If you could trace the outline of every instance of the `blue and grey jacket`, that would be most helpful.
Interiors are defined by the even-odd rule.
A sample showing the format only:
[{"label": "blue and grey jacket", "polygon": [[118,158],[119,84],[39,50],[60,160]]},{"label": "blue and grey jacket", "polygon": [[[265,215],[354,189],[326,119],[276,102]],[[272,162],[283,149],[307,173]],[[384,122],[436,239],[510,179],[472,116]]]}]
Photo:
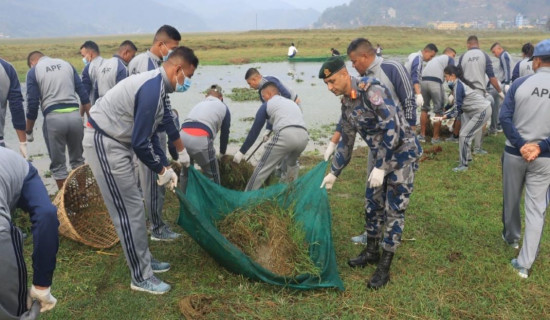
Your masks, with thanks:
[{"label": "blue and grey jacket", "polygon": [[458,64],[462,69],[464,74],[464,78],[471,82],[481,94],[485,95],[486,91],[486,76],[492,78],[495,76],[491,60],[488,55],[478,48],[471,48],[459,58],[459,62]]},{"label": "blue and grey jacket", "polygon": [[97,58],[92,61],[89,65],[85,67],[82,78],[84,86],[89,90],[91,103],[94,104],[96,100],[105,95],[105,93],[113,87],[119,82],[128,76],[128,71],[126,66],[123,61],[118,55],[114,55],[111,59],[101,59],[101,64],[93,65]]},{"label": "blue and grey jacket", "polygon": [[245,154],[254,143],[261,131],[265,123],[266,125],[266,129],[277,132],[287,127],[299,127],[306,130],[306,125],[301,110],[297,104],[293,101],[280,95],[277,95],[272,97],[269,101],[263,103],[261,107],[257,111],[254,122],[249,132],[245,141],[240,149],[241,153]]},{"label": "blue and grey jacket", "polygon": [[133,75],[152,70],[159,68],[162,62],[162,60],[148,50],[136,56],[132,59],[128,65],[128,71],[129,75]]},{"label": "blue and grey jacket", "polygon": [[93,105],[98,98],[97,85],[97,78],[98,70],[101,66],[105,60],[100,56],[98,56],[85,66],[82,72],[82,83],[85,89],[89,96],[90,101]]},{"label": "blue and grey jacket", "polygon": [[194,106],[182,124],[182,128],[197,128],[202,129],[209,133],[209,137],[213,140],[215,140],[218,131],[220,131],[220,153],[225,154],[226,153],[229,136],[231,117],[229,109],[226,104],[216,97],[209,96],[203,101]]},{"label": "blue and grey jacket", "polygon": [[502,52],[499,57],[500,67],[502,70],[502,76],[499,80],[501,83],[506,84],[510,84],[512,80],[512,63],[513,61],[510,55],[507,51],[502,51]]},{"label": "blue and grey jacket", "polygon": [[154,172],[160,173],[168,163],[164,150],[164,146],[160,146],[158,137],[155,133],[160,125],[164,127],[171,141],[179,139],[179,133],[172,117],[170,104],[168,100],[168,93],[175,91],[163,68],[157,69],[126,78],[116,85],[94,104],[90,111],[90,124],[101,133],[116,140],[133,149],[139,159]]},{"label": "blue and grey jacket", "polygon": [[44,56],[39,59],[37,64],[28,71],[26,83],[27,87],[27,118],[31,120],[37,119],[39,105],[45,117],[50,112],[62,109],[75,108],[79,107],[78,95],[81,104],[86,104],[90,102],[88,94],[85,89],[78,74],[72,65],[64,60]]},{"label": "blue and grey jacket", "polygon": [[513,82],[500,109],[499,119],[507,139],[505,149],[508,153],[521,156],[520,150],[523,145],[527,143],[538,143],[541,151],[540,157],[550,157],[550,117],[550,67],[542,67],[537,70],[535,74],[522,77]]},{"label": "blue and grey jacket", "polygon": [[512,75],[512,81],[514,81],[519,78],[528,75],[534,74],[534,71],[532,67],[532,61],[529,61],[529,58],[525,58],[518,62],[517,62],[513,70]]},{"label": "blue and grey jacket", "polygon": [[453,93],[455,97],[455,101],[456,109],[460,116],[463,112],[467,114],[473,114],[481,112],[491,105],[491,102],[485,98],[482,94],[466,85],[461,80],[457,79],[454,87]]},{"label": "blue and grey jacket", "polygon": [[444,80],[444,68],[450,65],[455,65],[454,59],[445,54],[439,56],[435,57],[429,61],[423,69],[422,74],[422,81],[431,81],[443,84]]},{"label": "blue and grey jacket", "polygon": [[[284,97],[293,101],[297,101],[296,100],[299,96],[289,87],[284,84],[277,78],[273,76],[263,76],[261,81],[260,82],[259,87],[261,88],[264,84],[268,82],[272,82],[275,83],[279,91],[280,95]],[[258,90],[262,103],[265,102],[262,97],[261,94],[260,90]]]},{"label": "blue and grey jacket", "polygon": [[419,52],[411,53],[408,57],[408,59],[406,63],[405,62],[405,67],[409,73],[411,77],[413,84],[419,84],[422,80],[422,74],[423,62],[422,51],[417,51]]},{"label": "blue and grey jacket", "polygon": [[11,114],[13,127],[17,130],[25,130],[25,113],[23,105],[23,97],[21,91],[20,83],[18,79],[17,74],[13,66],[4,60],[0,58],[0,140],[3,140],[5,124],[6,111],[9,103],[9,107]]},{"label": "blue and grey jacket", "polygon": [[403,167],[416,161],[421,155],[422,149],[413,131],[407,122],[401,109],[395,106],[388,89],[376,79],[367,77],[361,78],[351,77],[352,88],[357,91],[358,95],[355,99],[345,96],[342,100],[342,112],[341,116],[342,130],[342,137],[337,147],[331,166],[331,172],[338,177],[342,170],[350,161],[357,133],[364,139],[374,156],[376,168],[383,170],[387,173]]}]

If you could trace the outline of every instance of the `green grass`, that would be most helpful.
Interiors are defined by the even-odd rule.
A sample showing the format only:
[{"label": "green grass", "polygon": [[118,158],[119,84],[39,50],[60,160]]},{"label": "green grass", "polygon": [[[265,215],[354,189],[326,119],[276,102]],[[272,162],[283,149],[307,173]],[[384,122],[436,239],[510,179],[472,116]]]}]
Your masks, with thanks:
[{"label": "green grass", "polygon": [[[358,269],[348,268],[346,261],[360,252],[361,247],[350,243],[350,237],[362,233],[364,222],[363,213],[366,160],[365,150],[355,150],[354,157],[329,193],[333,217],[333,236],[339,270],[347,291],[328,290],[298,291],[250,281],[223,269],[186,235],[174,243],[151,243],[151,252],[159,259],[172,262],[172,269],[159,277],[173,285],[173,290],[162,297],[131,291],[129,273],[120,245],[108,250],[98,251],[61,237],[52,293],[58,298],[58,307],[44,315],[43,319],[183,319],[177,305],[179,300],[188,295],[203,294],[212,299],[205,319],[482,319],[544,319],[550,312],[550,247],[546,238],[542,240],[540,251],[529,279],[520,279],[509,265],[510,260],[517,255],[517,251],[506,246],[501,238],[501,173],[500,158],[505,139],[501,136],[485,138],[484,147],[490,154],[475,157],[470,169],[462,174],[450,171],[458,162],[457,144],[443,143],[443,151],[430,160],[422,162],[415,180],[415,188],[407,213],[402,245],[397,251],[391,271],[391,281],[388,286],[378,291],[367,290],[365,283],[374,271],[374,266]],[[169,192],[165,206],[165,215],[168,221],[175,221],[179,213],[175,196]],[[310,168],[322,158],[313,152],[301,158],[301,164]],[[25,251],[29,268],[32,241],[26,240]]]},{"label": "green grass", "polygon": [[[429,42],[435,43],[441,50],[449,45],[460,53],[466,50],[465,42],[468,35],[475,34],[480,38],[481,48],[490,53],[489,49],[493,42],[498,41],[511,52],[519,53],[523,44],[529,41],[535,43],[548,37],[548,33],[537,31],[510,31],[466,30],[447,31],[417,28],[387,27],[367,27],[358,29],[332,30],[284,30],[214,33],[183,33],[181,43],[194,49],[202,65],[216,65],[239,64],[253,62],[265,62],[286,61],[287,43],[294,42],[300,51],[298,57],[330,56],[330,47],[339,48],[343,53],[352,39],[359,37],[367,37],[373,44],[380,43],[384,48],[384,55],[404,55],[421,49]],[[135,42],[140,52],[150,47],[152,42],[153,35],[119,35],[115,36],[104,36],[40,39],[0,39],[0,56],[14,64],[21,80],[24,80],[27,70],[26,59],[29,52],[39,50],[50,56],[65,59],[73,64],[79,72],[83,68],[79,48],[83,42],[90,39],[97,42],[104,57],[108,57],[115,53],[119,44],[124,40],[129,39]]]}]

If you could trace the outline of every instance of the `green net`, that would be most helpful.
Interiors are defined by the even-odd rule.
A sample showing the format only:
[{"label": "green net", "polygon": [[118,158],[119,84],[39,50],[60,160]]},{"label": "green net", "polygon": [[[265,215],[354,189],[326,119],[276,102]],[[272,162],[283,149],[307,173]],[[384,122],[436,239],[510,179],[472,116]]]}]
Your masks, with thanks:
[{"label": "green net", "polygon": [[[338,273],[335,254],[332,242],[331,227],[331,213],[327,193],[324,188],[320,188],[328,163],[322,161],[314,168],[291,184],[279,184],[258,190],[246,192],[230,190],[215,184],[195,169],[190,168],[186,196],[180,189],[176,189],[176,193],[180,201],[180,212],[178,223],[191,237],[221,265],[232,272],[243,275],[254,280],[299,289],[327,288],[332,287],[344,290],[343,284]],[[309,254],[312,261],[321,270],[320,275],[303,274],[293,277],[286,277],[272,273],[253,260],[225,238],[217,229],[216,222],[237,209],[257,205],[267,201],[276,201],[281,208],[293,208],[295,222],[303,225],[306,235],[306,240],[309,244]]]}]

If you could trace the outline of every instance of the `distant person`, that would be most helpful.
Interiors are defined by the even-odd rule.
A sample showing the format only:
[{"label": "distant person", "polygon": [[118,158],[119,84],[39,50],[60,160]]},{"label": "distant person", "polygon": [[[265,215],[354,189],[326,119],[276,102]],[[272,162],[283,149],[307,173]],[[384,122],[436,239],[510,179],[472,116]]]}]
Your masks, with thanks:
[{"label": "distant person", "polygon": [[517,258],[510,261],[520,277],[527,278],[540,248],[540,242],[545,222],[546,210],[548,206],[548,187],[550,183],[550,113],[550,100],[548,96],[550,89],[550,39],[545,39],[537,44],[534,49],[532,64],[535,74],[520,78],[512,84],[503,103],[499,117],[507,140],[503,156],[503,194],[504,202],[502,219],[504,225],[502,236],[505,242],[510,246],[517,247],[521,231],[520,199],[525,185],[525,226],[522,246]]},{"label": "distant person", "polygon": [[379,45],[381,44],[377,44],[376,49],[376,55],[380,57],[382,56],[382,54],[383,48]]},{"label": "distant person", "polygon": [[19,151],[24,158],[27,158],[28,154],[27,149],[27,141],[25,133],[25,111],[23,105],[23,98],[20,83],[16,71],[12,65],[3,59],[0,59],[0,147],[6,147],[4,139],[4,134],[6,114],[9,102],[9,106],[13,126],[17,134],[19,142]]},{"label": "distant person", "polygon": [[436,45],[432,43],[428,43],[422,50],[410,54],[406,63],[405,62],[405,67],[409,73],[412,80],[415,93],[415,99],[417,107],[420,108],[424,105],[424,101],[421,90],[421,86],[423,63],[431,60],[435,56],[438,51],[438,49]]},{"label": "distant person", "polygon": [[82,83],[85,89],[89,96],[90,102],[93,105],[98,97],[97,94],[97,75],[103,63],[104,59],[100,55],[100,50],[98,46],[94,41],[88,40],[83,43],[80,48],[80,52],[84,64],[84,68],[82,72]]},{"label": "distant person", "polygon": [[[206,98],[192,108],[181,126],[180,136],[190,157],[191,164],[196,163],[200,166],[204,175],[216,183],[220,184],[220,176],[219,169],[214,142],[219,131],[220,133],[220,143],[219,152],[221,157],[226,154],[229,137],[231,118],[229,108],[223,101],[223,97],[222,88],[217,85],[212,85],[206,91]],[[181,179],[181,187],[186,192],[188,168],[182,168]]]},{"label": "distant person", "polygon": [[[156,241],[173,241],[182,235],[172,230],[164,220],[162,212],[165,198],[165,187],[156,183],[156,173],[151,170],[143,162],[139,161],[136,156],[135,161],[137,168],[138,181],[144,198],[148,221],[150,222],[151,240]],[[163,25],[157,31],[154,37],[152,46],[145,52],[139,54],[129,62],[128,69],[130,75],[138,74],[159,68],[163,62],[167,61],[170,55],[179,44],[181,40],[181,35],[177,29],[169,25]],[[163,128],[158,128],[158,132],[153,133],[157,136],[162,149],[165,153],[168,139],[173,144],[173,140],[168,138]],[[191,83],[190,77],[185,76],[182,86],[184,92],[190,87]],[[169,95],[164,98],[170,103]]]},{"label": "distant person", "polygon": [[288,49],[288,58],[292,58],[296,55],[298,51],[294,44],[295,43],[291,43],[290,47]]},{"label": "distant person", "polygon": [[[91,108],[89,97],[74,67],[69,63],[63,60],[49,57],[38,51],[33,51],[28,55],[27,63],[30,68],[27,74],[26,84],[27,88],[27,115],[26,132],[28,136],[28,141],[33,142],[33,128],[38,115],[38,109],[41,108],[43,116],[43,134],[51,161],[50,170],[60,190],[65,180],[68,176],[66,150],[68,150],[69,160],[72,170],[84,164],[82,145],[83,131],[82,115]],[[79,99],[81,105],[79,109]]]},{"label": "distant person", "polygon": [[[45,187],[35,167],[29,162],[13,151],[5,148],[0,148],[0,281],[2,285],[0,292],[0,319],[25,319],[28,306],[27,299],[37,300],[40,305],[40,311],[44,312],[55,307],[57,301],[50,291],[53,275],[56,265],[56,256],[58,249],[58,232],[59,222],[57,216],[57,209],[52,203]],[[29,213],[33,243],[32,262],[33,273],[31,289],[27,288],[27,268],[25,264],[22,233],[14,224],[12,220],[17,207]]]},{"label": "distant person", "polygon": [[262,156],[245,188],[246,191],[255,190],[259,189],[280,162],[284,161],[286,165],[281,170],[280,182],[289,183],[293,181],[298,177],[299,169],[299,165],[298,158],[305,149],[309,140],[308,132],[304,121],[302,112],[295,102],[280,95],[279,90],[276,84],[272,82],[268,82],[261,86],[260,91],[264,102],[257,112],[252,126],[245,141],[239,150],[235,155],[233,161],[239,163],[249,149],[254,143],[261,131],[262,127],[266,124],[266,128],[273,131],[273,135],[268,139]]},{"label": "distant person", "polygon": [[527,75],[534,74],[532,66],[532,60],[530,59],[533,55],[534,49],[533,45],[531,43],[527,43],[522,46],[522,55],[523,59],[517,62],[513,70],[512,75],[512,82],[519,78]]},{"label": "distant person", "polygon": [[[418,135],[418,140],[425,143],[426,130],[429,119],[429,113],[431,110],[431,104],[433,101],[433,110],[436,117],[441,117],[444,111],[445,97],[445,93],[443,85],[444,81],[444,68],[450,65],[454,66],[455,64],[454,59],[456,55],[456,51],[448,46],[443,52],[443,55],[438,56],[430,60],[423,69],[422,74],[421,89],[423,97],[424,103],[421,110],[420,125],[420,135]],[[433,124],[433,135],[431,143],[435,144],[440,142],[439,134],[440,134],[441,121],[438,121]]]},{"label": "distant person", "polygon": [[331,55],[334,56],[339,56],[340,54],[340,53],[337,49],[333,48],[331,48]]},{"label": "distant person", "polygon": [[[495,42],[491,47],[491,51],[495,57],[499,60],[499,68],[500,72],[496,75],[503,93],[505,95],[507,91],[510,86],[512,80],[513,60],[508,52],[502,48],[499,42]],[[498,117],[500,106],[504,99],[500,99],[496,92],[493,97],[499,101],[492,104],[493,111],[492,109],[493,114],[492,119],[489,131],[490,134],[495,134],[502,131],[501,127],[498,121]]]}]

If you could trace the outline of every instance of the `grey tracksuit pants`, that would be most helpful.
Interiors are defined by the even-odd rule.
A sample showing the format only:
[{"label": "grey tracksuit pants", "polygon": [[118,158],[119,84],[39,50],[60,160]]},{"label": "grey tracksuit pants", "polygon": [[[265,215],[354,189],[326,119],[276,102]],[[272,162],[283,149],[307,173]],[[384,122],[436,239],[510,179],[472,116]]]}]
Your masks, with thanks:
[{"label": "grey tracksuit pants", "polygon": [[259,162],[246,186],[246,191],[259,189],[263,183],[275,169],[277,164],[282,160],[286,158],[286,170],[281,175],[281,182],[292,182],[298,177],[299,167],[298,159],[300,155],[306,147],[309,139],[308,133],[304,128],[296,127],[286,127],[276,132],[275,132],[269,141]]},{"label": "grey tracksuit pants", "polygon": [[[220,176],[218,164],[216,157],[216,151],[214,147],[213,141],[210,137],[204,136],[194,136],[180,130],[180,136],[191,159],[191,165],[196,163],[201,167],[203,174],[211,180],[220,185]],[[181,187],[184,192],[186,191],[188,175],[188,168],[182,168],[181,175]]]},{"label": "grey tracksuit pants", "polygon": [[105,203],[118,234],[131,274],[133,283],[141,282],[151,277],[153,273],[151,266],[151,254],[149,250],[145,218],[145,210],[141,195],[134,175],[133,151],[129,145],[124,145],[102,134],[91,128],[86,128],[83,141],[84,153],[88,163],[96,179]]},{"label": "grey tracksuit pants", "polygon": [[72,170],[84,164],[82,143],[83,135],[83,126],[82,119],[78,110],[68,113],[63,113],[51,112],[46,115],[44,119],[43,132],[51,162],[50,166],[50,170],[54,179],[59,180],[67,178],[68,174],[66,163],[66,155],[65,150],[68,149],[69,156],[69,160]]},{"label": "grey tracksuit pants", "polygon": [[488,90],[488,95],[492,98],[491,103],[492,111],[491,122],[489,130],[492,132],[497,132],[495,131],[501,128],[500,126],[498,117],[499,117],[500,106],[502,102],[500,97],[497,91],[491,86]]},{"label": "grey tracksuit pants", "polygon": [[422,95],[424,100],[424,104],[421,108],[422,111],[430,112],[431,108],[430,103],[433,102],[433,110],[435,114],[443,114],[443,106],[445,98],[444,97],[444,90],[442,84],[434,81],[422,81],[421,84]]},{"label": "grey tracksuit pants", "polygon": [[[479,137],[479,132],[481,132],[483,127],[487,122],[491,115],[491,107],[489,106],[483,111],[470,114],[466,113],[463,114],[463,119],[465,119],[461,127],[459,137],[459,155],[460,165],[464,166],[468,166],[468,160],[472,158],[471,153],[471,142],[476,136]],[[476,140],[476,144],[475,148],[478,150],[481,149],[481,138],[478,143]]]},{"label": "grey tracksuit pants", "polygon": [[523,267],[530,269],[537,255],[544,225],[546,209],[548,205],[548,189],[550,185],[550,158],[543,158],[539,157],[532,162],[528,163],[521,157],[504,152],[503,157],[503,195],[504,199],[503,208],[503,223],[504,225],[503,234],[508,243],[519,239],[521,234],[521,220],[519,208],[519,204],[523,187],[525,185],[525,228],[523,242],[518,258],[519,264]]},{"label": "grey tracksuit pants", "polygon": [[0,319],[19,319],[19,315],[27,310],[27,271],[23,254],[23,241],[20,231],[14,226],[4,217],[0,216],[0,280],[2,284],[0,292]]}]

